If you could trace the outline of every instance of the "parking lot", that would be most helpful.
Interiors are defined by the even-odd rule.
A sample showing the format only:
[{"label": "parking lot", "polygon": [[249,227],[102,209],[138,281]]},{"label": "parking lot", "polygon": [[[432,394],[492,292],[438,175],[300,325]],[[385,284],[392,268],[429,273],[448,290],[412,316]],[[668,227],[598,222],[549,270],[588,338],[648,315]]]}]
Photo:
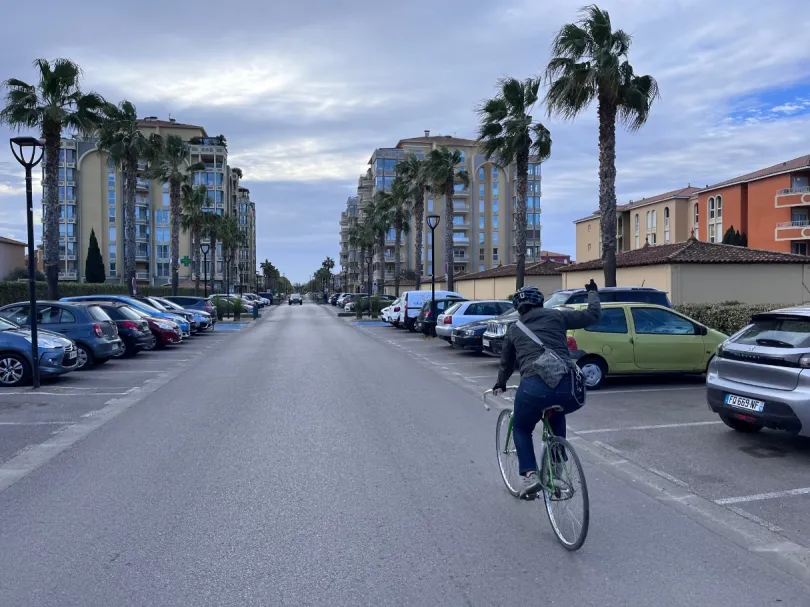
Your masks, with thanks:
[{"label": "parking lot", "polygon": [[[728,428],[706,407],[704,377],[694,376],[609,378],[603,390],[589,392],[587,407],[569,418],[569,433],[612,455],[625,459],[670,482],[805,546],[810,546],[810,527],[806,522],[806,513],[810,511],[810,439],[768,430],[745,436]],[[383,322],[359,321],[343,319],[449,380],[464,386],[473,394],[480,394],[494,385],[497,372],[497,358],[456,350],[440,339],[426,339],[421,335],[393,328]],[[518,384],[519,376],[515,374],[509,384]]]},{"label": "parking lot", "polygon": [[214,332],[202,332],[177,345],[150,352],[140,352],[134,358],[114,359],[89,371],[76,371],[55,379],[44,381],[38,391],[30,388],[0,388],[0,464],[47,440],[69,427],[94,415],[113,400],[154,389],[195,364],[203,356],[212,355],[214,349],[247,325],[234,323],[220,323]]}]

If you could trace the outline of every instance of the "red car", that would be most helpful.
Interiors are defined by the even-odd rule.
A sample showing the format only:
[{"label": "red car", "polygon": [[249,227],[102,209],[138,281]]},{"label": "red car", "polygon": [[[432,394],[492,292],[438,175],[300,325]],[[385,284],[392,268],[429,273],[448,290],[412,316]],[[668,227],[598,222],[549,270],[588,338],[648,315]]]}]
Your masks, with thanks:
[{"label": "red car", "polygon": [[182,332],[179,326],[172,321],[164,318],[160,318],[152,317],[138,310],[134,310],[147,321],[150,330],[155,339],[155,341],[151,348],[144,348],[147,350],[158,348],[162,348],[168,345],[176,344],[182,342]]}]

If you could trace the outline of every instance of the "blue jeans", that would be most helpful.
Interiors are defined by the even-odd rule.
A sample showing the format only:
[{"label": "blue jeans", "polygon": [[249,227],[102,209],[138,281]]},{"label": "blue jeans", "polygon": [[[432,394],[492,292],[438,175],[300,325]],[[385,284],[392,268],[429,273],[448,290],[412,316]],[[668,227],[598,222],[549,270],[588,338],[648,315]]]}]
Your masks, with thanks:
[{"label": "blue jeans", "polygon": [[[537,423],[541,421],[545,410],[551,406],[562,405],[573,399],[571,388],[571,380],[570,375],[565,375],[556,388],[552,389],[539,376],[530,376],[522,378],[514,400],[513,429],[513,435],[519,463],[519,471],[522,476],[531,471],[539,471],[535,455],[532,434]],[[566,437],[566,424],[564,412],[554,411],[549,421],[552,432],[555,436]]]}]

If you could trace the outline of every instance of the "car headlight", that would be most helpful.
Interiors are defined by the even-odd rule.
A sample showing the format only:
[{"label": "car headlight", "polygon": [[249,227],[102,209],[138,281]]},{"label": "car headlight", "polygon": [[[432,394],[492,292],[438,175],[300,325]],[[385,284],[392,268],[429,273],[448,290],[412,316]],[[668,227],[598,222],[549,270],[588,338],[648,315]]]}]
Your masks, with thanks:
[{"label": "car headlight", "polygon": [[171,324],[163,322],[156,322],[155,324],[160,328],[164,330],[173,330],[174,327]]}]

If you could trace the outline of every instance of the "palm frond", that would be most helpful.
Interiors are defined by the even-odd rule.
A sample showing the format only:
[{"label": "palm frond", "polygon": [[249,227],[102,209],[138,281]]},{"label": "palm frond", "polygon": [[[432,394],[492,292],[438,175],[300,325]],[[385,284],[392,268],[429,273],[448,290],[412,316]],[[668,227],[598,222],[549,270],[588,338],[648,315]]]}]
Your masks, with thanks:
[{"label": "palm frond", "polygon": [[552,42],[551,49],[551,56],[556,57],[567,58],[577,61],[584,57],[593,43],[587,30],[575,24],[565,24],[555,36]]},{"label": "palm frond", "polygon": [[587,63],[574,64],[562,75],[553,80],[549,86],[545,97],[545,101],[549,115],[555,115],[567,120],[572,119],[588,106],[597,95],[596,76]]},{"label": "palm frond", "polygon": [[631,131],[638,130],[647,122],[652,104],[660,95],[657,82],[652,76],[647,75],[643,76],[634,76],[623,88],[621,101],[618,110],[618,119]]},{"label": "palm frond", "polygon": [[543,162],[551,156],[552,142],[550,131],[541,123],[537,123],[532,126],[533,137],[534,141],[531,148],[531,154],[536,158],[538,162]]}]

